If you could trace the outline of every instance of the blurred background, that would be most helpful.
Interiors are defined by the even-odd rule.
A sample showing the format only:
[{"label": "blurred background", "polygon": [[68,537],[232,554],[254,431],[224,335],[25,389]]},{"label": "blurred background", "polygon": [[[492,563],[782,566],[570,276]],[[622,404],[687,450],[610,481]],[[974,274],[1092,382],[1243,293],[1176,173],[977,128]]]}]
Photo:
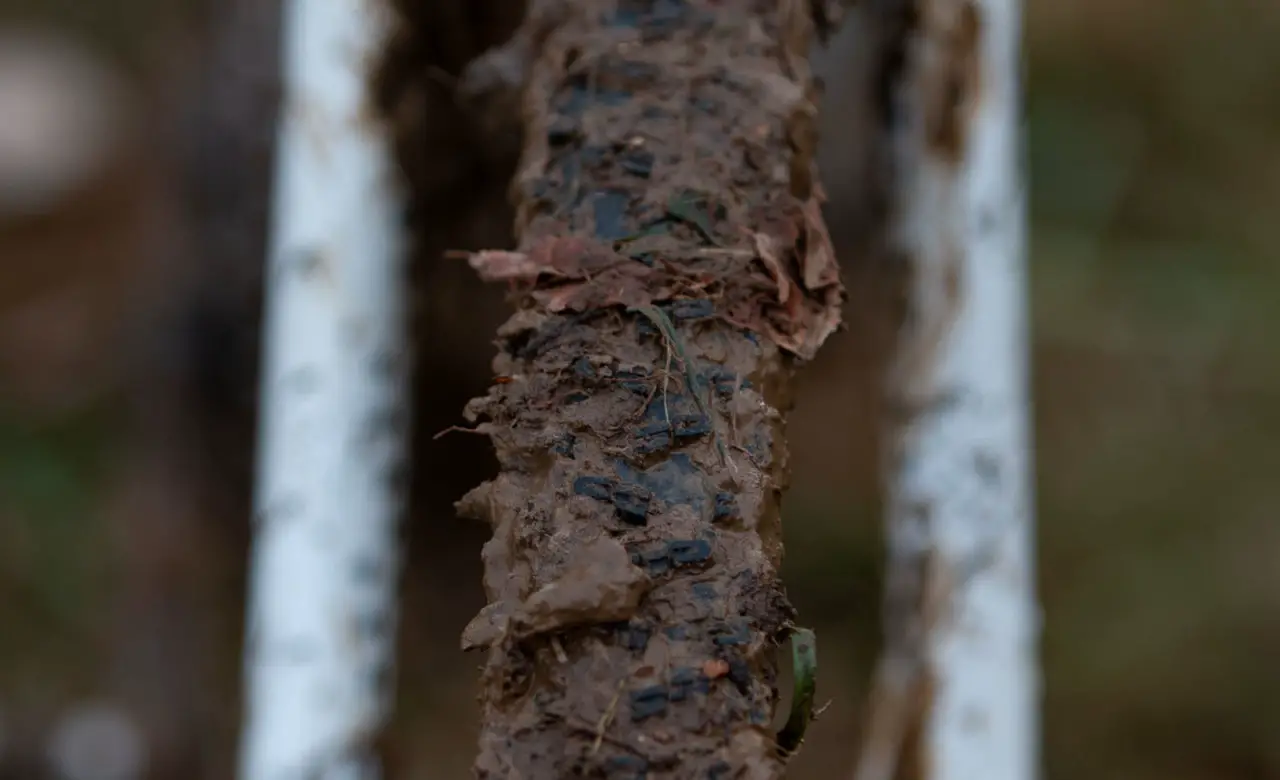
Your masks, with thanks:
[{"label": "blurred background", "polygon": [[[158,780],[231,777],[239,706],[239,651],[256,388],[258,273],[266,227],[276,83],[277,3],[258,0],[0,0],[0,780]],[[1036,412],[1047,780],[1260,780],[1280,777],[1280,521],[1280,353],[1270,328],[1280,329],[1280,222],[1272,212],[1280,198],[1280,4],[1241,0],[1029,0],[1027,36]],[[420,385],[404,596],[398,717],[386,746],[392,778],[467,778],[473,750],[475,659],[457,650],[460,630],[482,603],[478,552],[486,530],[454,518],[449,504],[493,469],[483,442],[469,436],[432,440],[489,381],[490,333],[503,316],[500,295],[438,257],[441,249],[507,245],[510,221],[503,190],[512,145],[458,152],[471,130],[442,87],[474,53],[501,40],[514,19],[463,4],[454,24],[383,98],[398,123],[402,161],[421,189],[410,215],[419,241],[414,283]],[[790,429],[795,482],[786,504],[786,583],[802,618],[821,638],[820,699],[831,699],[792,775],[815,780],[847,776],[878,637],[881,555],[877,497],[878,373],[887,340],[873,278],[860,263],[867,159],[858,150],[861,52],[853,29],[815,58],[825,79],[824,162],[831,221],[851,276],[850,326],[804,374]]]}]

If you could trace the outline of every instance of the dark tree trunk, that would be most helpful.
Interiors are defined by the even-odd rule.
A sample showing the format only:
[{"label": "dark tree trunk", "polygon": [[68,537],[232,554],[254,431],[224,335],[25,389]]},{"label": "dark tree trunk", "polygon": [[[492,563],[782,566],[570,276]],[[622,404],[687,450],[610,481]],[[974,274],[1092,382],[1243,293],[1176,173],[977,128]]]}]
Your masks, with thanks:
[{"label": "dark tree trunk", "polygon": [[279,4],[270,0],[232,0],[204,8],[193,50],[172,59],[194,67],[165,80],[174,132],[158,145],[173,173],[174,202],[162,208],[153,273],[147,278],[135,362],[131,370],[129,433],[112,507],[120,576],[116,626],[111,633],[114,683],[123,700],[142,718],[151,760],[149,778],[211,778],[229,776],[236,731],[241,613],[240,582],[247,536],[254,411],[260,267],[267,233],[278,86]]}]

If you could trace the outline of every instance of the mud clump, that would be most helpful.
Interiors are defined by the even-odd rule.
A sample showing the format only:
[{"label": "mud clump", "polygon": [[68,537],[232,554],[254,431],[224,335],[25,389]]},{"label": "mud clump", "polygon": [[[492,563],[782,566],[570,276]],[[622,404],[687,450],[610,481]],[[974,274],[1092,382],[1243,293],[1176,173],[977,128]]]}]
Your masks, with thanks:
[{"label": "mud clump", "polygon": [[838,326],[843,292],[820,210],[821,194],[812,160],[814,104],[806,51],[813,24],[806,0],[615,0],[608,2],[534,2],[518,38],[534,53],[524,97],[524,151],[516,183],[518,249],[475,252],[470,262],[484,278],[510,284],[518,312],[500,330],[495,385],[466,408],[467,419],[492,438],[502,472],[459,502],[460,512],[488,521],[494,532],[483,552],[488,605],[467,628],[464,646],[488,649],[481,696],[484,718],[476,775],[481,778],[778,778],[786,764],[771,728],[776,701],[776,649],[791,631],[793,614],[777,575],[782,553],[779,499],[788,477],[781,410],[789,405],[790,372]]}]

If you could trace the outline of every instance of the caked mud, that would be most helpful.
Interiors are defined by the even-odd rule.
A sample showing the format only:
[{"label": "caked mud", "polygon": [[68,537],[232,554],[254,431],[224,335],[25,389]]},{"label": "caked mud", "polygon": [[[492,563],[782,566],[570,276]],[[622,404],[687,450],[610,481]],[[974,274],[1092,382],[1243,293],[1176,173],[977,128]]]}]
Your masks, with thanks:
[{"label": "caked mud", "polygon": [[518,249],[475,252],[469,261],[484,279],[508,284],[518,312],[500,329],[495,385],[467,407],[466,418],[493,440],[501,473],[459,501],[460,512],[489,522],[494,533],[484,550],[487,605],[465,630],[463,645],[489,653],[482,680],[483,727],[476,771],[480,778],[777,778],[786,764],[773,732],[777,648],[792,629],[793,613],[777,576],[782,554],[780,497],[787,480],[784,423],[791,369],[838,327],[843,293],[821,210],[813,157],[816,111],[806,52],[814,23],[806,0],[558,0],[534,3],[511,46],[530,57],[523,105],[524,152],[514,184]]}]

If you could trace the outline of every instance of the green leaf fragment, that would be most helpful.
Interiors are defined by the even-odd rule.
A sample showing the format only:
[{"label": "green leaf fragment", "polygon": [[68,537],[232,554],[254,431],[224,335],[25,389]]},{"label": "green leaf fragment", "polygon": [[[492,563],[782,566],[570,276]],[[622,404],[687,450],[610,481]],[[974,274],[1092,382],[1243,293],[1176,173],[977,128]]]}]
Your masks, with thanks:
[{"label": "green leaf fragment", "polygon": [[666,208],[668,215],[694,227],[701,233],[706,240],[717,246],[721,245],[713,230],[709,216],[703,209],[702,198],[693,192],[686,191],[675,195],[668,201]]},{"label": "green leaf fragment", "polygon": [[623,245],[649,237],[666,234],[670,233],[670,223],[663,217],[648,224],[635,232],[614,240],[615,249],[626,251],[630,251],[629,248],[623,248]]},{"label": "green leaf fragment", "polygon": [[791,638],[793,670],[795,686],[788,720],[778,735],[777,742],[780,749],[787,753],[793,753],[799,748],[814,714],[813,706],[816,690],[817,659],[816,654],[816,637],[813,631],[808,629],[796,629]]}]

